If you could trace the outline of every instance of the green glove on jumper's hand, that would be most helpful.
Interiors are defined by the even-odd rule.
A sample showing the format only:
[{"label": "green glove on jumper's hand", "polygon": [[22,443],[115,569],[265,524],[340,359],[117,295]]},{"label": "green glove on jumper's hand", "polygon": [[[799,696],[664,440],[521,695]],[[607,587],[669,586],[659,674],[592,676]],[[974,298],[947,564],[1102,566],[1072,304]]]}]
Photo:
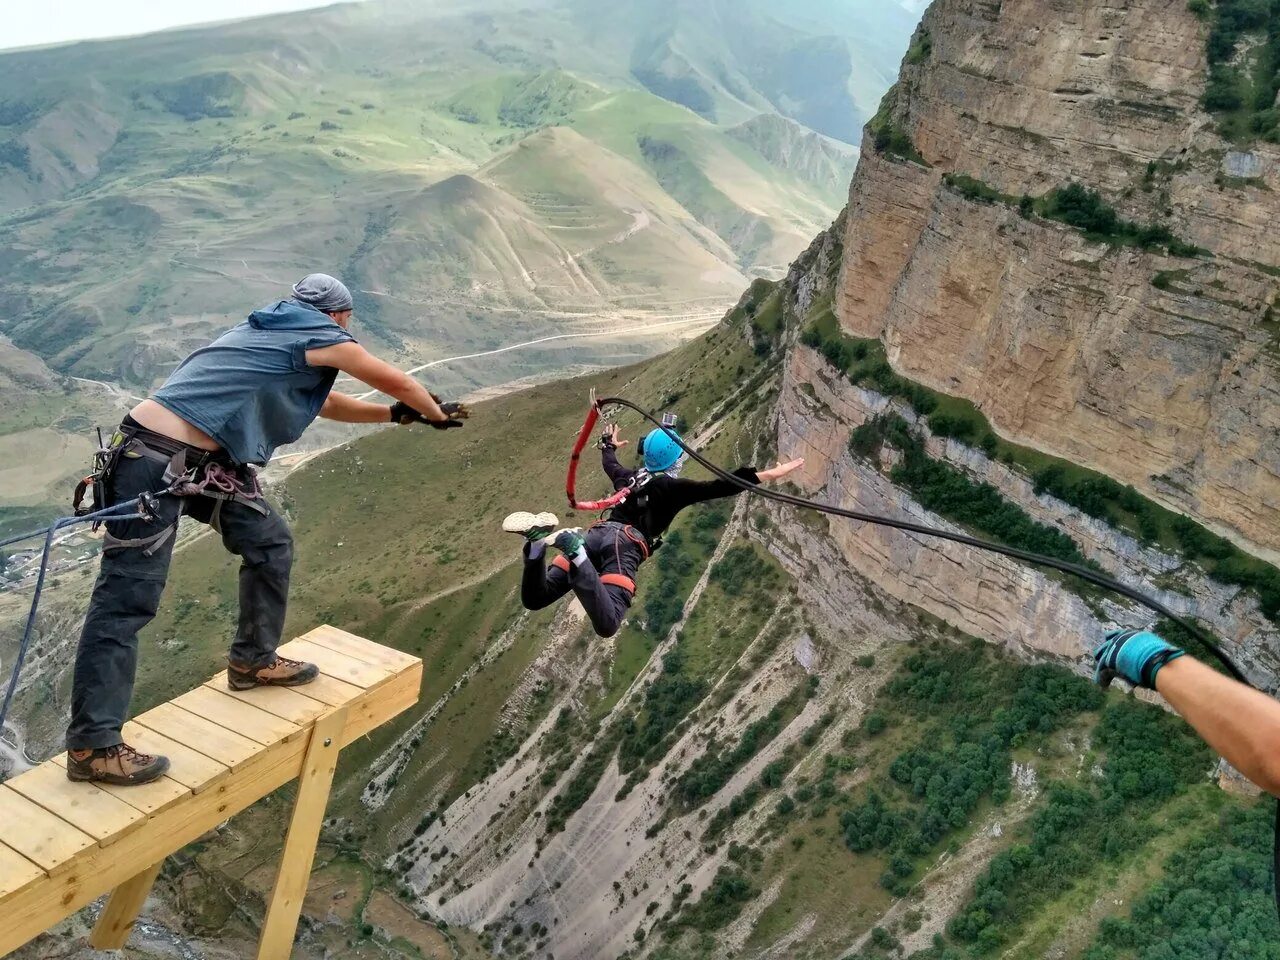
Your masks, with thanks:
[{"label": "green glove on jumper's hand", "polygon": [[1139,686],[1154,690],[1157,672],[1167,663],[1186,654],[1184,651],[1173,646],[1154,633],[1147,631],[1126,630],[1109,632],[1093,653],[1096,665],[1094,680],[1102,687],[1107,688],[1117,676],[1134,686]]}]

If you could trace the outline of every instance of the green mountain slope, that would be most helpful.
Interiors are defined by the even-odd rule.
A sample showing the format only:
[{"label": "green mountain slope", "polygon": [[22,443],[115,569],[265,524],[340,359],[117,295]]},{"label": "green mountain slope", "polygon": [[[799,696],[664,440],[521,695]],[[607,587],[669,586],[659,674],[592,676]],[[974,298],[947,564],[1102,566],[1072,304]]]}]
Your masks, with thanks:
[{"label": "green mountain slope", "polygon": [[628,56],[632,75],[649,90],[720,123],[744,120],[764,110],[776,111],[823,134],[851,143],[859,143],[861,126],[875,111],[876,92],[892,81],[900,49],[896,38],[914,27],[914,18],[893,4],[731,2],[727,0],[699,3],[686,1],[618,9],[579,2],[575,10],[591,30],[607,36],[621,24],[626,31],[615,49]]},{"label": "green mountain slope", "polygon": [[[585,333],[571,359],[580,364],[614,363],[674,346],[678,320],[695,329],[719,316],[751,275],[776,276],[840,206],[857,153],[849,142],[905,43],[911,26],[898,15],[850,15],[838,8],[732,10],[668,0],[600,9],[568,0],[457,2],[431,7],[387,0],[113,41],[0,54],[0,335],[60,375],[93,379],[145,396],[184,355],[312,269],[341,274],[356,291],[363,339],[408,366],[553,335]],[[698,77],[711,77],[720,109],[699,112],[644,71],[656,48],[672,44],[693,53]],[[563,350],[502,355],[447,382],[464,390],[567,369]],[[840,46],[839,80],[791,58],[812,44]],[[0,505],[35,496],[25,489],[0,493]],[[80,468],[71,455],[60,460],[59,479]],[[808,97],[797,85],[811,82],[827,99]]]}]

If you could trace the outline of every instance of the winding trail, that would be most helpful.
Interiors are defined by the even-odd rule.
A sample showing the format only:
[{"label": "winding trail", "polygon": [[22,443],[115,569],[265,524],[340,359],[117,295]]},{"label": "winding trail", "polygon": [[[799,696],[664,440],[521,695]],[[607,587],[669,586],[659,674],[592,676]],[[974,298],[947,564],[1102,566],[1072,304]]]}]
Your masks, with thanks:
[{"label": "winding trail", "polygon": [[[577,339],[608,338],[618,338],[672,327],[702,325],[708,328],[719,322],[722,314],[715,314],[645,325],[633,331],[619,330],[581,333],[557,334],[486,351],[438,359],[412,368],[404,372],[410,375],[414,375],[431,368],[453,362],[486,357],[520,350],[550,342]],[[355,399],[366,400],[379,394],[378,390],[372,390],[355,396]]]},{"label": "winding trail", "polygon": [[96,386],[102,388],[117,398],[123,400],[139,402],[145,398],[130,394],[125,390],[118,386],[104,381],[81,377],[71,376],[68,378],[75,382],[83,384]]}]

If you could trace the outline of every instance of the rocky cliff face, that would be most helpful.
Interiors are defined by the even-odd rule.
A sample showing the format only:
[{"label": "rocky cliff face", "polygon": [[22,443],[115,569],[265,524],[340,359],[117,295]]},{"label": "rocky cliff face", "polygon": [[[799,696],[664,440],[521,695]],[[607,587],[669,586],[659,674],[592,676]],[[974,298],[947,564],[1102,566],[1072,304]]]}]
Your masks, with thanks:
[{"label": "rocky cliff face", "polygon": [[[859,572],[895,598],[917,606],[964,631],[1030,656],[1055,658],[1083,669],[1091,642],[1116,623],[1145,621],[1148,612],[1128,610],[1113,598],[1080,595],[1067,587],[1061,577],[1034,570],[1007,558],[954,543],[838,520],[830,524],[829,535],[841,555],[841,565]],[[1259,612],[1255,599],[1189,569],[1180,558],[1146,546],[1048,495],[1037,495],[1027,477],[972,448],[949,439],[929,436],[924,447],[929,455],[993,486],[1036,520],[1060,528],[1081,545],[1086,556],[1126,583],[1144,590],[1178,613],[1208,622],[1234,649],[1256,680],[1274,687],[1280,676],[1280,631]],[[807,458],[799,484],[808,495],[850,509],[966,532],[923,508],[881,470],[848,454],[851,430],[886,412],[900,415],[927,436],[926,423],[904,404],[841,380],[815,351],[800,345],[793,350],[785,371],[780,410],[780,448],[785,455]]]},{"label": "rocky cliff face", "polygon": [[[1076,590],[1062,578],[964,546],[768,504],[740,502],[708,572],[737,538],[750,538],[773,555],[789,578],[773,612],[730,671],[717,677],[705,702],[682,725],[649,774],[631,790],[617,758],[611,759],[561,834],[544,831],[556,800],[591,762],[585,749],[567,769],[547,768],[547,747],[562,709],[576,710],[619,653],[605,644],[577,662],[571,640],[580,626],[580,611],[563,610],[527,683],[554,675],[569,692],[528,735],[512,759],[452,803],[387,862],[411,890],[418,910],[485,933],[503,955],[526,949],[520,931],[532,931],[536,949],[559,957],[664,956],[654,919],[706,895],[734,853],[758,842],[773,865],[786,847],[769,836],[769,804],[747,810],[712,844],[704,831],[771,764],[797,750],[803,757],[787,781],[802,785],[854,734],[897,657],[934,637],[962,632],[1004,647],[1018,660],[1050,660],[1086,673],[1090,643],[1107,627],[1147,617],[1116,598]],[[924,507],[890,477],[890,455],[882,467],[849,453],[851,431],[885,413],[901,416],[921,437],[927,455],[995,488],[1006,501],[1070,536],[1098,567],[1213,627],[1258,680],[1274,686],[1280,676],[1280,634],[1251,594],[1212,581],[1182,558],[1144,544],[1048,495],[1037,494],[1026,475],[970,446],[930,434],[927,421],[902,402],[855,384],[797,336],[802,324],[825,309],[850,261],[840,241],[847,231],[843,219],[811,245],[779,287],[783,299],[777,394],[766,389],[749,437],[767,429],[780,457],[804,456],[807,464],[794,481],[805,495],[841,506],[950,529],[958,527]],[[706,957],[829,956],[861,948],[868,925],[897,925],[897,907],[834,919],[803,900],[792,915],[782,873],[766,866],[757,895],[733,923],[702,942]],[[672,789],[706,743],[731,741],[785,698],[806,673],[822,676],[812,700],[698,812],[672,802]],[[926,873],[914,902],[932,920],[902,942],[926,949],[1010,828],[1031,810],[1036,773],[1032,769],[1025,797],[980,825],[954,861],[944,858]],[[705,604],[706,571],[686,601],[686,620],[677,624],[600,726],[600,732],[628,724],[661,674],[663,659]],[[698,425],[702,442],[726,427],[718,413]],[[833,725],[815,738],[813,725],[829,710]]]},{"label": "rocky cliff face", "polygon": [[[923,163],[877,153],[869,136],[851,191],[837,314],[849,334],[883,338],[896,371],[977,404],[1003,436],[1111,474],[1172,508],[1187,512],[1273,562],[1280,556],[1280,358],[1269,310],[1279,291],[1280,239],[1272,227],[1280,208],[1280,148],[1261,143],[1242,153],[1221,139],[1198,103],[1206,82],[1205,27],[1180,0],[1127,0],[1106,4],[938,0],[927,13],[881,116],[909,138]],[[1095,242],[1073,228],[1016,209],[1021,196],[1038,197],[1073,181],[1098,191],[1126,220],[1161,223],[1208,253],[1190,258]],[[1003,197],[985,203],[947,185],[947,173],[975,178]]]}]

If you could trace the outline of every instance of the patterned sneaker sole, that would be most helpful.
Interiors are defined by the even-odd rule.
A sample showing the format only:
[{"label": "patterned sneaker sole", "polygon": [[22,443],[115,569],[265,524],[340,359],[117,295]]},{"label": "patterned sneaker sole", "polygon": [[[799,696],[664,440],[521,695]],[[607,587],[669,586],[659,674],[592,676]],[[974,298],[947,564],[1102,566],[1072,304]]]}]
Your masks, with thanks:
[{"label": "patterned sneaker sole", "polygon": [[527,537],[532,533],[541,532],[545,535],[556,529],[558,525],[558,519],[555,514],[547,512],[536,514],[521,511],[511,514],[504,519],[502,529],[507,532],[517,533]]}]

